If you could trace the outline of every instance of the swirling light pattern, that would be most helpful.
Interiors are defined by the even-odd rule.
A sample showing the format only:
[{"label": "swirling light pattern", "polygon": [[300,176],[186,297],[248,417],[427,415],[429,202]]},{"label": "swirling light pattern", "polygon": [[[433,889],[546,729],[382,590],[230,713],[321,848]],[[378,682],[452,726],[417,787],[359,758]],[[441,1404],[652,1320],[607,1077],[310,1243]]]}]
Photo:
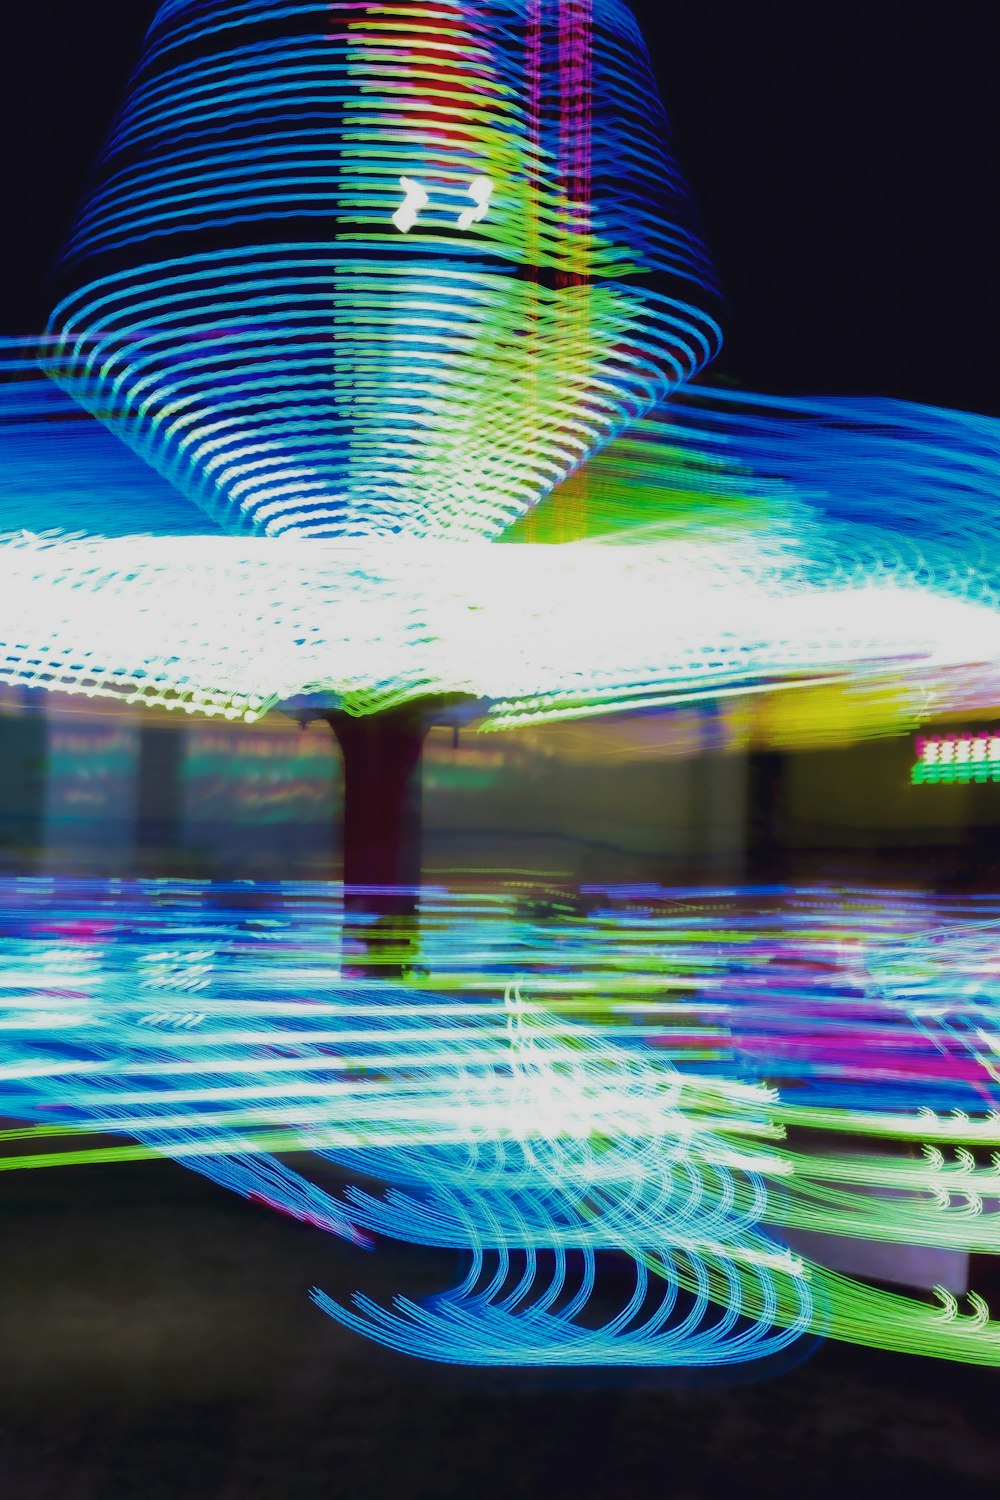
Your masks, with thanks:
[{"label": "swirling light pattern", "polygon": [[229,533],[320,538],[493,538],[605,441],[704,365],[719,348],[715,284],[671,150],[644,45],[629,11],[615,0],[403,0],[375,7],[349,0],[215,0],[160,6],[91,192],[64,252],[65,295],[51,319],[48,367],[66,388]]},{"label": "swirling light pattern", "polygon": [[[5,889],[0,971],[5,998],[0,1110],[27,1123],[0,1134],[6,1170],[168,1155],[238,1193],[364,1246],[390,1238],[470,1256],[468,1275],[449,1293],[384,1308],[362,1294],[349,1303],[316,1290],[317,1304],[358,1332],[421,1357],[482,1363],[718,1364],[766,1356],[808,1330],[872,1346],[1000,1365],[1000,1329],[968,1274],[967,1256],[1000,1249],[1000,1031],[996,977],[997,901],[864,891],[752,892],[593,888],[576,893],[421,891],[422,942],[406,981],[356,978],[331,955],[342,910],[328,887],[19,882]],[[882,1270],[843,1271],[858,1246],[888,1247]],[[936,1306],[902,1286],[928,1287],[928,1270],[942,1288]],[[632,1285],[608,1274],[607,1254],[635,1271]],[[281,1156],[312,1151],[315,1168],[293,1170]]]},{"label": "swirling light pattern", "polygon": [[1000,698],[998,578],[988,545],[1000,447],[996,421],[899,403],[784,400],[690,386],[717,349],[716,290],[634,18],[618,0],[406,0],[376,8],[350,0],[170,0],[162,5],[60,268],[65,289],[40,355],[73,402],[24,368],[24,349],[5,349],[0,400],[0,517],[6,586],[0,606],[0,680],[251,720],[284,701],[367,714],[423,697],[470,699],[486,728],[795,687],[820,738],[854,692],[849,719],[870,733]]},{"label": "swirling light pattern", "polygon": [[[360,714],[428,695],[462,695],[482,703],[486,728],[771,689],[866,688],[872,728],[963,709],[1000,694],[997,581],[983,544],[994,493],[999,423],[897,403],[797,402],[792,423],[757,397],[694,391],[597,455],[581,479],[562,486],[500,544],[397,537],[396,541],[206,536],[187,529],[196,508],[150,474],[149,519],[156,536],[131,535],[114,511],[142,497],[138,460],[70,406],[14,349],[0,403],[0,463],[23,478],[0,497],[6,586],[0,602],[0,679],[252,720],[280,702],[316,696]],[[71,535],[85,513],[91,474],[99,487],[93,507],[104,537]],[[35,530],[14,530],[25,504],[27,475],[33,487]],[[880,508],[866,519],[866,496],[878,490]],[[576,534],[576,542],[534,544]]]}]

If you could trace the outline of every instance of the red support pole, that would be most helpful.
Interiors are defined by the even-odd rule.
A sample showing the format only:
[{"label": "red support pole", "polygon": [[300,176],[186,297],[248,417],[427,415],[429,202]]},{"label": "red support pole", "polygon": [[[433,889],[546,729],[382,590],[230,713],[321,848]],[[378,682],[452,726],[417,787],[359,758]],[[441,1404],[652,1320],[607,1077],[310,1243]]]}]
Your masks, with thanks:
[{"label": "red support pole", "polygon": [[402,972],[413,946],[417,900],[415,895],[421,880],[421,761],[424,740],[430,726],[425,706],[417,702],[358,718],[336,710],[324,714],[340,745],[344,769],[343,870],[346,918],[371,918],[370,923],[358,922],[350,935],[369,956],[358,968],[385,976]]}]

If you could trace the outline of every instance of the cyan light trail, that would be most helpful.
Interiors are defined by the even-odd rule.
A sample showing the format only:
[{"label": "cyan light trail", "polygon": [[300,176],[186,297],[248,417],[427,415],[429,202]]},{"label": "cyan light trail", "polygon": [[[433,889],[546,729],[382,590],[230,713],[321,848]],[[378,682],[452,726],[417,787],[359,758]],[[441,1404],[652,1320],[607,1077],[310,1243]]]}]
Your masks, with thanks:
[{"label": "cyan light trail", "polygon": [[84,409],[43,374],[36,362],[38,340],[0,338],[0,535],[5,543],[28,527],[34,533],[68,537],[86,533],[108,538],[139,534],[189,537],[219,535],[214,523]]},{"label": "cyan light trail", "polygon": [[[723,1363],[766,1355],[804,1331],[980,1363],[1000,1364],[1000,1331],[973,1286],[966,1314],[951,1291],[938,1307],[837,1273],[797,1253],[800,1233],[949,1252],[1000,1250],[1000,1099],[996,900],[951,900],[861,891],[760,892],[583,891],[574,914],[532,918],[518,895],[422,891],[423,942],[408,981],[359,981],[331,957],[341,912],[328,887],[20,882],[4,891],[0,1111],[25,1123],[2,1134],[6,1170],[171,1156],[234,1191],[361,1245],[389,1238],[471,1252],[470,1277],[443,1297],[390,1309],[317,1292],[319,1305],[366,1335],[427,1358],[490,1363]],[[593,1328],[608,1293],[595,1254],[631,1257],[637,1290]],[[382,1194],[342,1185],[345,1175],[383,1181]],[[311,1151],[317,1168],[293,1170],[281,1157]]]}]

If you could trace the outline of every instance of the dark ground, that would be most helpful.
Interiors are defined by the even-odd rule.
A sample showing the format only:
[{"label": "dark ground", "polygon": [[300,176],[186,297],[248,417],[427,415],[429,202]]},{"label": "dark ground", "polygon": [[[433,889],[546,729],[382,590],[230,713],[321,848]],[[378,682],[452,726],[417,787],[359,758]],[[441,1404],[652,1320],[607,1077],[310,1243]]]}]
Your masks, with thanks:
[{"label": "dark ground", "polygon": [[[1000,1434],[995,1417],[1000,1373],[827,1344],[804,1363],[774,1375],[701,1389],[679,1389],[666,1371],[622,1381],[602,1372],[566,1375],[441,1368],[394,1356],[343,1331],[307,1300],[313,1283],[342,1298],[361,1285],[387,1300],[394,1289],[392,1255],[374,1257],[236,1198],[171,1163],[3,1174],[0,1190],[0,1500],[311,1500],[315,1497],[572,1497],[576,1500],[704,1500],[733,1493],[785,1497],[991,1496],[1000,1485]],[[452,1267],[428,1252],[405,1252],[404,1279],[446,1285]]]}]

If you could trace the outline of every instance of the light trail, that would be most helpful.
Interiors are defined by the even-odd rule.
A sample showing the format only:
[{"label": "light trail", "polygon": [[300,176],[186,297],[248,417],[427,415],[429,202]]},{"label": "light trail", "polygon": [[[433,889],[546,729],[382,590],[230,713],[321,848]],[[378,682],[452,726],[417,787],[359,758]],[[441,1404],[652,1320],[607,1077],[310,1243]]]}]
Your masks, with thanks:
[{"label": "light trail", "polygon": [[[1000,1334],[974,1290],[965,1314],[950,1292],[939,1307],[838,1273],[801,1253],[797,1234],[989,1256],[1000,1251],[999,902],[860,891],[690,892],[594,888],[546,916],[517,893],[422,891],[421,984],[350,977],[332,957],[342,909],[338,893],[321,886],[213,889],[185,945],[176,927],[208,887],[19,881],[7,895],[0,968],[5,1027],[0,1055],[0,1110],[26,1123],[0,1133],[2,1171],[173,1158],[233,1191],[363,1245],[387,1237],[472,1252],[473,1273],[457,1292],[391,1311],[316,1294],[320,1306],[358,1331],[424,1357],[491,1362],[710,1363],[763,1356],[804,1332],[988,1364],[1000,1363]],[[604,1295],[596,1255],[631,1256],[637,1291],[595,1332],[583,1310]],[[267,929],[245,928],[247,893],[257,917],[266,896]],[[385,1184],[382,1194],[349,1185],[353,1175]],[[198,1013],[192,1023],[190,976],[198,972]]]}]

